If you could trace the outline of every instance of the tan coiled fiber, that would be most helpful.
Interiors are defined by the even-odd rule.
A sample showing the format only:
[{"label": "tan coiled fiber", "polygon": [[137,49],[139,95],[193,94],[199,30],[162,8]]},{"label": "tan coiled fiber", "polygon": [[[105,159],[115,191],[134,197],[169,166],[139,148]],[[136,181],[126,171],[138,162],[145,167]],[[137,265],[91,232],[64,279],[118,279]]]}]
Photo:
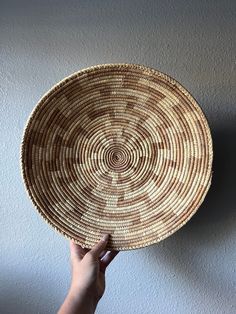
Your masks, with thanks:
[{"label": "tan coiled fiber", "polygon": [[202,203],[211,183],[213,154],[211,136],[207,121],[202,111],[192,96],[174,79],[158,71],[141,65],[119,63],[121,64],[103,64],[84,69],[69,76],[50,89],[40,100],[30,116],[25,128],[21,149],[21,163],[24,182],[30,197],[39,212],[47,222],[66,237],[90,249],[99,239],[101,234],[107,232],[111,235],[107,249],[128,250],[147,246],[166,238],[186,223],[196,211]]}]

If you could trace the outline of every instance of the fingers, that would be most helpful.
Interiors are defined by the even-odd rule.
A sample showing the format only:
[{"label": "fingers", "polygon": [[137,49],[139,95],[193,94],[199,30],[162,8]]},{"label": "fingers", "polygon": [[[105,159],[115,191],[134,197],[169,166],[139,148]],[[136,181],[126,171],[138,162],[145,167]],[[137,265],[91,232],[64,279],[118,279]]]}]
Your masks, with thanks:
[{"label": "fingers", "polygon": [[103,250],[101,254],[99,255],[99,259],[102,259],[105,255],[107,252],[107,250]]},{"label": "fingers", "polygon": [[73,260],[75,259],[81,261],[84,256],[87,253],[88,249],[83,248],[78,244],[74,243],[71,239],[70,244],[70,249],[71,259]]},{"label": "fingers", "polygon": [[99,257],[105,249],[108,241],[109,235],[110,234],[104,234],[98,243],[94,245],[92,249],[89,252],[89,254],[93,256],[95,259],[99,258]]},{"label": "fingers", "polygon": [[109,235],[110,234],[104,234],[99,242],[90,250],[91,249],[81,247],[80,245],[75,243],[71,240],[70,243],[70,251],[72,260],[75,259],[79,261],[81,261],[85,255],[86,253],[90,252],[91,255],[95,258],[103,258],[107,251],[105,249],[106,246],[108,241]]},{"label": "fingers", "polygon": [[120,251],[109,251],[103,258],[101,261],[100,268],[100,269],[104,274],[105,272],[105,271],[108,266],[115,257],[119,252]]},{"label": "fingers", "polygon": [[81,247],[80,245],[75,243],[72,241],[70,241],[70,249],[71,257],[72,261],[81,261],[86,254],[89,253],[92,258],[95,259],[100,259],[100,271],[104,273],[106,269],[111,262],[119,252],[119,251],[112,250],[114,251],[107,251],[106,249],[107,241],[108,243],[109,234],[104,234],[98,243],[94,245],[92,249],[90,250],[86,248]]}]

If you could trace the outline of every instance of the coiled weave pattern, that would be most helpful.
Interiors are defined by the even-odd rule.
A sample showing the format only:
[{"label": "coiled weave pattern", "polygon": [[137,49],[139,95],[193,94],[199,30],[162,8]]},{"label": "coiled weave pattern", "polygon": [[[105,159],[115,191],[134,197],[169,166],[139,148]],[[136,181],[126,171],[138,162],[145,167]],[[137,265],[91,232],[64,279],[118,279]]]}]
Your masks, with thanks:
[{"label": "coiled weave pattern", "polygon": [[102,232],[107,232],[111,234],[107,249],[128,250],[142,247],[156,243],[175,232],[189,220],[202,203],[211,183],[213,154],[211,134],[204,114],[192,96],[177,81],[158,71],[141,65],[117,63],[94,66],[75,73],[61,81],[43,96],[31,114],[25,128],[21,149],[21,162],[23,179],[30,197],[39,212],[48,223],[65,236],[90,249],[99,239]]}]

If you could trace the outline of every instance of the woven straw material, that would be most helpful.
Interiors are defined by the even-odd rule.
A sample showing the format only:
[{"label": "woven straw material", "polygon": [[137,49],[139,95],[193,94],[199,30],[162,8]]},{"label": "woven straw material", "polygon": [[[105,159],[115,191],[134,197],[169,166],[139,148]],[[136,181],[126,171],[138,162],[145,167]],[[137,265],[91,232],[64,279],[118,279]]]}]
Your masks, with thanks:
[{"label": "woven straw material", "polygon": [[183,86],[167,75],[142,65],[118,63],[93,66],[72,74],[51,88],[40,100],[28,119],[24,132],[21,148],[21,158],[22,176],[27,190],[31,199],[38,211],[49,224],[66,237],[90,249],[100,238],[101,233],[107,232],[111,235],[107,246],[108,250],[127,250],[144,247],[161,241],[175,232],[191,218],[203,201],[211,183],[213,154],[211,135],[206,118],[195,100]]}]

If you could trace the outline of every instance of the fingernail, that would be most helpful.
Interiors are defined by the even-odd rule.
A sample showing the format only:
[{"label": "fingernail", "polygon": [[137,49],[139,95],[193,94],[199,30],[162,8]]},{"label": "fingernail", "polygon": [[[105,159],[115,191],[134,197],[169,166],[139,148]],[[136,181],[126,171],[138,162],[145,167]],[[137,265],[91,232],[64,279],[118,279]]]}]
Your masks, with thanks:
[{"label": "fingernail", "polygon": [[109,237],[109,234],[104,234],[101,236],[101,240],[106,241],[108,241]]}]

